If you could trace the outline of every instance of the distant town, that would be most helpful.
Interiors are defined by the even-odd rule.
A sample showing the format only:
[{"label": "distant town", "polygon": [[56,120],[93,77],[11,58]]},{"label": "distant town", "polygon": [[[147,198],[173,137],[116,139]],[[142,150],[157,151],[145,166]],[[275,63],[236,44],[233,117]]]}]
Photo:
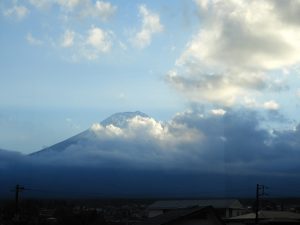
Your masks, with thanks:
[{"label": "distant town", "polygon": [[274,224],[278,225],[293,224],[300,224],[300,198],[269,198],[264,194],[263,186],[259,185],[257,187],[256,198],[233,198],[227,199],[223,198],[181,199],[128,199],[124,198],[120,199],[116,198],[82,199],[65,199],[61,198],[57,199],[27,198],[19,196],[22,190],[22,186],[16,186],[15,196],[8,197],[0,200],[0,225],[11,225],[15,224],[32,225],[197,225],[236,225],[259,224]]}]

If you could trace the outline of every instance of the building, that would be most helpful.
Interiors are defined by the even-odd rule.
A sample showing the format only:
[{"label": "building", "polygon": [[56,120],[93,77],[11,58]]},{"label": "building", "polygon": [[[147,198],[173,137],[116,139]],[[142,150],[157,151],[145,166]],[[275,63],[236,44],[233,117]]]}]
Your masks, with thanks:
[{"label": "building", "polygon": [[[263,210],[258,212],[258,220],[259,224],[276,225],[287,225],[291,224],[296,225],[300,225],[300,214],[298,213],[291,212],[287,211],[267,211]],[[226,224],[229,225],[246,225],[255,224],[256,213],[249,213],[242,215],[226,219]]]},{"label": "building", "polygon": [[225,224],[217,214],[213,207],[209,206],[207,207],[196,207],[180,209],[173,210],[157,216],[149,218],[149,219],[137,225],[225,225]]},{"label": "building", "polygon": [[244,212],[244,208],[240,202],[239,200],[233,199],[213,199],[211,200],[171,200],[157,201],[150,205],[147,209],[148,213],[148,217],[152,217],[166,213],[174,210],[183,209],[194,207],[201,207],[212,206],[220,217],[223,218],[227,218],[240,215]]}]

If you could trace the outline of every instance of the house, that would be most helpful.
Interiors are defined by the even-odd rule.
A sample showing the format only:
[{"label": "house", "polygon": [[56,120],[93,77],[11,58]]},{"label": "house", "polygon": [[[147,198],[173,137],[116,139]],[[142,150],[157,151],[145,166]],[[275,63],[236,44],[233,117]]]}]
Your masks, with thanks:
[{"label": "house", "polygon": [[217,214],[213,207],[209,206],[207,207],[195,207],[179,209],[173,210],[163,214],[157,215],[159,216],[152,217],[145,221],[137,225],[225,225],[225,224]]},{"label": "house", "polygon": [[243,206],[242,205],[239,200],[233,199],[210,199],[206,200],[171,200],[157,201],[155,202],[147,208],[148,213],[148,217],[152,217],[169,212],[174,210],[183,209],[194,207],[201,207],[212,206],[220,217],[223,218],[229,218],[229,217],[241,215],[244,210]]},{"label": "house", "polygon": [[[291,224],[296,225],[300,225],[300,214],[298,213],[291,212],[287,211],[267,211],[263,210],[258,212],[258,220],[259,224],[278,225],[287,225]],[[249,213],[247,214],[246,214],[226,219],[226,224],[229,225],[237,225],[244,224],[246,225],[251,224],[255,224],[256,213]]]}]

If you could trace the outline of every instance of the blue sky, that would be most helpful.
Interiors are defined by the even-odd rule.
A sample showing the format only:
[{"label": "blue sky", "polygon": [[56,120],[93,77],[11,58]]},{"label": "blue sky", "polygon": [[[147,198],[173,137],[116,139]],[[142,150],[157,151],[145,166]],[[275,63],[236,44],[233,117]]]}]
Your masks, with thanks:
[{"label": "blue sky", "polygon": [[[195,26],[192,21],[197,17],[180,11],[183,6],[192,12],[196,10],[192,2],[188,3],[179,2],[175,4],[155,2],[129,1],[102,2],[108,4],[107,11],[112,10],[111,14],[106,15],[104,11],[92,16],[88,15],[81,19],[78,14],[85,9],[78,0],[78,5],[67,7],[61,2],[50,1],[51,3],[39,6],[39,1],[1,1],[1,66],[2,70],[0,79],[1,91],[1,148],[23,151],[33,151],[56,142],[87,128],[94,122],[102,120],[111,114],[120,111],[142,110],[154,116],[158,119],[166,119],[183,107],[183,101],[164,81],[166,73],[179,55]],[[139,11],[143,5],[151,15],[158,18],[161,29],[156,33],[150,34],[151,40],[143,46],[138,46],[134,42],[134,35],[142,29],[143,23],[143,17]],[[88,31],[94,28],[100,29],[104,32],[111,33],[106,41],[111,45],[108,51],[99,50],[95,53],[79,46],[86,40],[78,40],[83,36],[89,36]],[[68,31],[74,34],[74,39],[67,48],[63,46],[64,36]],[[95,8],[97,1],[90,1],[91,8]],[[21,9],[25,10],[24,16]]]},{"label": "blue sky", "polygon": [[63,140],[84,130],[115,112],[140,110],[159,120],[169,120],[177,113],[196,108],[202,108],[208,114],[223,115],[227,112],[237,109],[259,112],[262,116],[260,125],[269,130],[294,130],[298,123],[297,114],[300,96],[299,81],[300,24],[298,20],[299,1],[288,0],[284,5],[276,0],[247,2],[239,0],[221,1],[214,0],[176,1],[120,1],[64,0],[43,1],[31,0],[16,0],[0,2],[1,17],[0,56],[0,148],[29,153]]}]

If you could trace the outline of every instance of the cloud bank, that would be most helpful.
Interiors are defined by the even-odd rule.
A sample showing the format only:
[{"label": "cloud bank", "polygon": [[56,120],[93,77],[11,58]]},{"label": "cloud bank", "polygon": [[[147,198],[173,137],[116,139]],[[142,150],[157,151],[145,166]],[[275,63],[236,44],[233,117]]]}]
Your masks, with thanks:
[{"label": "cloud bank", "polygon": [[[179,193],[183,196],[197,194],[201,190],[214,190],[214,195],[222,193],[222,190],[215,190],[214,186],[225,188],[233,183],[238,187],[251,185],[255,187],[256,182],[266,182],[278,187],[288,182],[298,185],[299,169],[300,125],[292,129],[286,130],[272,130],[261,127],[262,116],[253,111],[245,110],[236,111],[230,110],[215,109],[206,113],[202,111],[192,110],[176,114],[173,119],[167,122],[159,122],[150,117],[136,116],[120,123],[94,124],[86,131],[33,155],[26,156],[19,153],[0,150],[0,179],[4,185],[12,185],[16,182],[23,182],[28,185],[48,188],[54,181],[59,188],[65,188],[71,185],[78,185],[78,179],[84,192],[96,188],[114,196],[126,193],[148,193],[166,196],[174,196]],[[122,186],[122,189],[113,189],[117,186]],[[179,185],[178,181],[189,185]],[[168,190],[172,186],[172,191]]]},{"label": "cloud bank", "polygon": [[252,111],[242,110],[238,111],[215,109],[205,115],[197,111],[187,111],[176,115],[171,121],[163,123],[147,117],[137,116],[127,120],[125,126],[118,126],[113,124],[103,125],[97,123],[92,125],[90,129],[68,140],[57,146],[51,147],[42,153],[31,157],[38,162],[86,166],[106,168],[132,168],[146,170],[160,169],[169,170],[188,171],[209,172],[227,174],[237,171],[241,174],[258,174],[263,172],[273,174],[295,174],[299,164],[296,159],[300,156],[298,139],[299,133],[299,126],[289,130],[270,130],[261,126],[262,116]]},{"label": "cloud bank", "polygon": [[300,2],[289,0],[284,3],[275,0],[261,1],[257,0],[251,1],[232,0],[226,1],[211,0],[205,1],[194,1],[197,4],[200,24],[200,29],[191,39],[187,44],[185,50],[177,60],[175,67],[168,73],[167,78],[168,82],[175,88],[186,95],[189,99],[195,102],[217,103],[222,105],[231,106],[242,102],[241,100],[246,96],[252,96],[263,91],[282,90],[286,89],[277,87],[285,84],[276,81],[276,78],[271,75],[273,71],[291,67],[299,62],[298,54],[300,49],[299,41],[300,25],[296,17],[296,13],[300,8]]}]

